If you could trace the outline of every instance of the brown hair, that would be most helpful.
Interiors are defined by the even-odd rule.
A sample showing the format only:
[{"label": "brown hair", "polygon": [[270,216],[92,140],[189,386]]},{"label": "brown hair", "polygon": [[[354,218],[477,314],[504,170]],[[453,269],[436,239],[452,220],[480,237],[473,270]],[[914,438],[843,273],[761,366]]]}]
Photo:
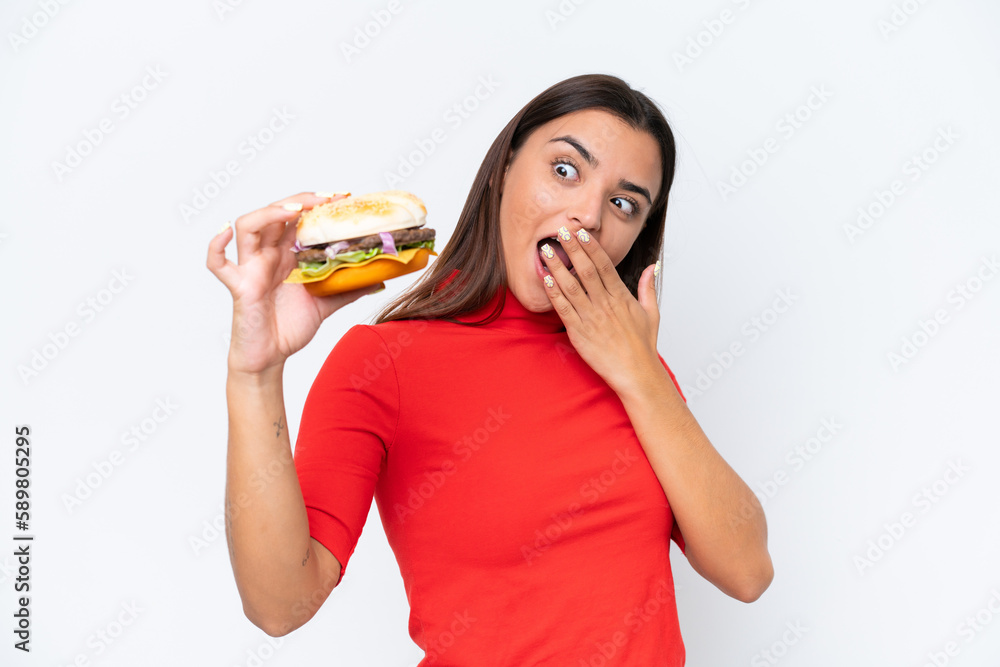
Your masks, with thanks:
[{"label": "brown hair", "polygon": [[[637,296],[638,280],[643,270],[656,261],[661,251],[669,190],[674,176],[676,152],[672,131],[655,102],[617,77],[603,74],[589,74],[569,78],[553,85],[535,97],[510,120],[491,145],[474,180],[452,237],[428,270],[418,281],[379,312],[374,323],[406,319],[439,319],[474,326],[494,321],[504,307],[502,301],[486,319],[475,323],[457,322],[452,318],[485,307],[507,283],[499,220],[501,184],[509,162],[536,128],[563,115],[584,109],[599,108],[614,114],[634,129],[649,133],[659,143],[662,163],[662,181],[643,228],[630,250],[617,266],[618,274],[633,296]],[[456,270],[461,272],[442,289],[438,286]]]}]

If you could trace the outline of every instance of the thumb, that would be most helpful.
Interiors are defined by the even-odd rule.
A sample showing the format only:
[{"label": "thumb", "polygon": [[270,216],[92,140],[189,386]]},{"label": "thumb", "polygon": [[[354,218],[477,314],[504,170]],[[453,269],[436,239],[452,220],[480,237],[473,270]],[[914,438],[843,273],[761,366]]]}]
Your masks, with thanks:
[{"label": "thumb", "polygon": [[316,298],[319,306],[321,318],[325,320],[330,315],[340,309],[364,296],[380,291],[385,288],[384,282],[378,285],[362,287],[357,289]]},{"label": "thumb", "polygon": [[658,308],[656,300],[656,294],[655,281],[656,277],[659,273],[661,264],[659,260],[655,264],[648,266],[641,276],[637,289],[639,303],[650,315],[658,319]]}]

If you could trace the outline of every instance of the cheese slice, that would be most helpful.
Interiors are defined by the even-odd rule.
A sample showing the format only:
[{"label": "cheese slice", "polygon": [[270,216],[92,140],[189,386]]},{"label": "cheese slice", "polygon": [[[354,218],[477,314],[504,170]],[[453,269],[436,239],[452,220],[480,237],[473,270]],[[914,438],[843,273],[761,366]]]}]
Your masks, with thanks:
[{"label": "cheese slice", "polygon": [[[409,248],[398,251],[398,255],[380,253],[366,260],[359,262],[347,262],[339,264],[326,271],[316,275],[307,277],[302,275],[301,269],[295,268],[283,282],[288,283],[306,283],[324,280],[338,270],[351,267],[359,267],[378,260],[389,260],[403,263],[407,263],[412,260],[417,251],[425,248]],[[436,251],[430,250],[428,254],[437,256]]]}]

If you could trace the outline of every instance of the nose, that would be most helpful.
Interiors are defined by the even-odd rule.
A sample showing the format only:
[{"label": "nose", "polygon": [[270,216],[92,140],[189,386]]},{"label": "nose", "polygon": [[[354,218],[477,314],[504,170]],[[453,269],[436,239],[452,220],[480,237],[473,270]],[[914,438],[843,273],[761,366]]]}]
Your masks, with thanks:
[{"label": "nose", "polygon": [[603,209],[603,195],[596,193],[592,194],[580,191],[567,208],[567,217],[576,223],[578,227],[582,227],[593,233],[599,230],[601,225],[601,213]]}]

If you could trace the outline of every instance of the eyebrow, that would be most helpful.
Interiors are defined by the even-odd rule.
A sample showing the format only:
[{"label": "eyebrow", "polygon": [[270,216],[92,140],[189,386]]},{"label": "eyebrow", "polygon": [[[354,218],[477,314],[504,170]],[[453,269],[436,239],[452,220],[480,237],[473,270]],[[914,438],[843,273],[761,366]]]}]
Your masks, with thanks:
[{"label": "eyebrow", "polygon": [[[600,165],[598,159],[591,154],[575,137],[568,135],[551,139],[548,143],[561,141],[569,144],[579,152],[579,153],[592,168],[596,168]],[[645,188],[625,179],[620,179],[617,187],[644,196],[651,206],[652,203],[649,191]]]}]

